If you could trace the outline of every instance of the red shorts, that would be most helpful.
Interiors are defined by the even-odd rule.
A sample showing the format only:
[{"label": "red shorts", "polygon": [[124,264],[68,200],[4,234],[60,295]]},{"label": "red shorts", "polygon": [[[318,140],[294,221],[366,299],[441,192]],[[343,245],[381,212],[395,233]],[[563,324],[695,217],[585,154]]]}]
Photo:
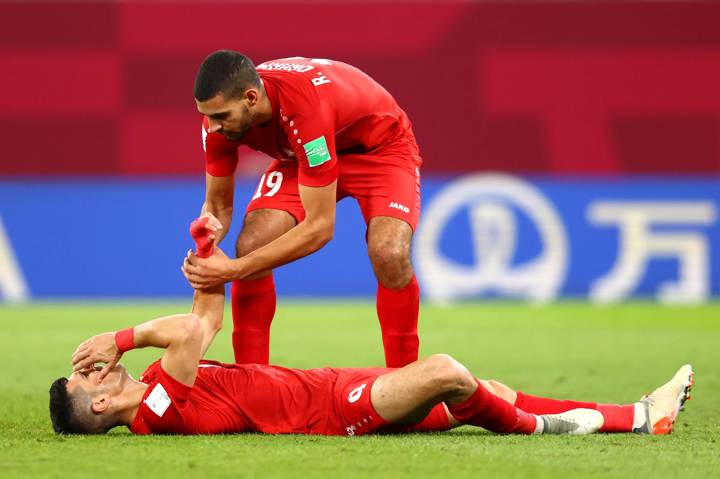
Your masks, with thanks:
[{"label": "red shorts", "polygon": [[378,414],[372,404],[371,395],[372,386],[378,377],[394,370],[386,368],[365,368],[363,369],[341,369],[335,370],[338,374],[333,393],[333,410],[328,422],[328,429],[327,434],[338,435],[358,436],[374,432],[397,433],[443,431],[451,428],[449,423],[445,406],[441,403],[435,406],[424,420],[416,424],[390,424]]},{"label": "red shorts", "polygon": [[333,410],[328,422],[329,434],[355,436],[370,433],[389,423],[374,410],[371,399],[371,389],[373,384],[378,377],[392,370],[385,368],[344,369],[339,370],[333,393]]},{"label": "red shorts", "polygon": [[[356,198],[366,223],[375,216],[387,216],[397,218],[406,222],[415,230],[420,216],[420,179],[419,168],[422,162],[412,141],[412,145],[398,143],[367,154],[341,154],[338,159],[339,169],[337,191],[337,201],[347,197]],[[255,194],[247,208],[248,212],[258,209],[275,209],[287,211],[300,223],[305,217],[305,212],[299,195],[297,162],[274,160],[261,179]]]}]

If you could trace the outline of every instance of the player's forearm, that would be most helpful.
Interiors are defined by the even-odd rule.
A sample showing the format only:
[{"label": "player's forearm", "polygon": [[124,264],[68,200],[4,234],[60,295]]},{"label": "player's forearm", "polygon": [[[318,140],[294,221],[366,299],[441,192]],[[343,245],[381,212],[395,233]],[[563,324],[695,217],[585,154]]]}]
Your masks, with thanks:
[{"label": "player's forearm", "polygon": [[192,312],[199,317],[201,328],[203,334],[202,353],[203,357],[217,333],[221,330],[223,321],[224,312],[225,294],[224,285],[219,285],[203,290],[195,291]]},{"label": "player's forearm", "polygon": [[334,226],[334,217],[325,219],[312,221],[307,219],[296,226],[269,244],[252,252],[244,257],[233,260],[233,279],[240,280],[259,272],[265,271],[291,262],[317,251],[332,239]]},{"label": "player's forearm", "polygon": [[187,314],[181,314],[157,318],[138,325],[133,328],[133,343],[136,348],[152,347],[163,348],[165,349],[174,344],[179,344],[187,340],[188,334],[193,334],[196,330],[199,319],[197,315],[191,313]]},{"label": "player's forearm", "polygon": [[202,213],[210,212],[222,223],[223,228],[215,233],[217,245],[229,231],[233,210],[234,196],[234,176],[218,177],[206,174],[206,192],[205,201],[202,209]]}]

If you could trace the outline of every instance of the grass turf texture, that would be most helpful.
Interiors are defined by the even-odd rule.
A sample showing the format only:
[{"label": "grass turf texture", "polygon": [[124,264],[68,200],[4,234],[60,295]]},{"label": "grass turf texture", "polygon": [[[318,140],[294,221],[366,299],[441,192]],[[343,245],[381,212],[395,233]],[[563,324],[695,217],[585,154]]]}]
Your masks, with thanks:
[{"label": "grass turf texture", "polygon": [[[394,477],[680,477],[718,477],[720,473],[720,400],[720,305],[679,308],[640,303],[599,309],[582,303],[539,307],[514,304],[485,305],[469,304],[447,308],[425,307],[421,313],[421,355],[449,352],[481,377],[498,379],[526,392],[556,397],[607,402],[631,402],[671,377],[679,365],[691,361],[697,373],[692,399],[671,436],[597,435],[582,437],[540,436],[497,436],[469,426],[447,433],[396,436],[334,437],[241,435],[202,437],[134,437],[121,427],[104,437],[61,437],[52,433],[47,410],[49,385],[55,378],[69,373],[69,357],[77,344],[92,334],[125,327],[154,317],[188,310],[188,304],[118,303],[87,305],[71,304],[0,307],[0,360],[3,382],[0,391],[0,461],[3,477],[144,477]],[[373,305],[369,303],[281,303],[273,326],[272,363],[294,367],[382,365],[382,349]],[[129,352],[123,360],[136,378],[159,354],[156,349]],[[207,357],[231,362],[229,311],[224,328]]]}]

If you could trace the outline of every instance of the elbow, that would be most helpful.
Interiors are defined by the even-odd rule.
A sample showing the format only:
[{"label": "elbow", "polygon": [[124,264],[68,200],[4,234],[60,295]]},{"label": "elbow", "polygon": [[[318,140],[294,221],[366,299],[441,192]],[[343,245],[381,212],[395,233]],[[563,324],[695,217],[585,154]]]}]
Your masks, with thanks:
[{"label": "elbow", "polygon": [[309,242],[312,246],[313,251],[319,250],[321,248],[331,241],[334,235],[334,222],[324,222],[320,223],[316,223],[312,230],[312,238]]},{"label": "elbow", "polygon": [[325,245],[333,239],[334,233],[334,225],[330,225],[330,226],[324,229],[319,233],[319,237],[318,241],[319,241],[321,247]]},{"label": "elbow", "polygon": [[196,341],[202,338],[202,324],[201,319],[196,313],[191,313],[183,315],[183,319],[180,324],[178,334],[180,342],[187,343]]}]

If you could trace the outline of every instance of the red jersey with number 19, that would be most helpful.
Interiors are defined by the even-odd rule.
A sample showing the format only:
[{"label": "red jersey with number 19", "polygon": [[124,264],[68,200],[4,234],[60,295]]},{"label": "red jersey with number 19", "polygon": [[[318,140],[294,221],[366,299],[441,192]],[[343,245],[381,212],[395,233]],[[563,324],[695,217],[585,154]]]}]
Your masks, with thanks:
[{"label": "red jersey with number 19", "polygon": [[[203,144],[206,154],[206,171],[212,176],[227,176],[233,173],[237,164],[237,147],[243,144],[281,161],[298,162],[298,183],[308,186],[325,186],[338,178],[338,160],[343,161],[344,154],[356,154],[371,153],[392,145],[421,161],[409,118],[391,95],[379,84],[363,72],[349,65],[336,61],[296,57],[271,61],[258,65],[257,69],[272,106],[273,118],[267,123],[251,127],[240,141],[232,141],[218,133],[207,133],[208,123],[205,117],[203,125]],[[383,161],[393,161],[393,155],[387,155]],[[407,158],[398,157],[399,163]],[[352,161],[351,155],[346,161]]]}]

